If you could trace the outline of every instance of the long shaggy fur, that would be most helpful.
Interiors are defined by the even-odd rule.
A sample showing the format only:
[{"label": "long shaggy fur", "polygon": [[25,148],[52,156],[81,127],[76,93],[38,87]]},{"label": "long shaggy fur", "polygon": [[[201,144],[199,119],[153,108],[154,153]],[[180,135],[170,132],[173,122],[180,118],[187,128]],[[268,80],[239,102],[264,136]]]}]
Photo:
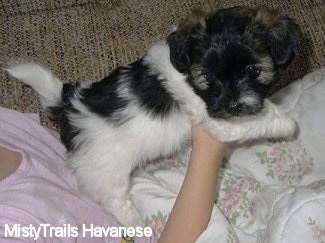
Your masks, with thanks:
[{"label": "long shaggy fur", "polygon": [[48,70],[36,64],[20,64],[7,69],[11,75],[32,86],[40,95],[42,104],[53,114],[60,127],[61,138],[68,150],[67,164],[74,172],[82,189],[86,194],[100,203],[122,223],[126,225],[138,225],[141,221],[140,215],[128,196],[128,192],[131,172],[138,166],[148,161],[177,152],[190,143],[191,121],[202,122],[213,135],[224,141],[241,141],[258,138],[293,135],[295,126],[294,122],[269,101],[265,99],[271,87],[278,79],[282,70],[290,64],[298,53],[299,45],[299,29],[293,20],[286,16],[264,8],[238,7],[220,10],[213,14],[207,15],[197,12],[179,25],[179,27],[166,38],[155,45],[140,59],[130,64],[117,68],[108,76],[97,82],[77,84],[64,84]]}]

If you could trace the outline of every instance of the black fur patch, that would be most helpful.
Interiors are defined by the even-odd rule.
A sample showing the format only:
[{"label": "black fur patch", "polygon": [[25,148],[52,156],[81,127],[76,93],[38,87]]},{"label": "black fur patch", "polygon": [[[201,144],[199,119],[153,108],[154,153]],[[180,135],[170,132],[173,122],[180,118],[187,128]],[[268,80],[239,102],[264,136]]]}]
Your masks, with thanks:
[{"label": "black fur patch", "polygon": [[118,89],[120,85],[121,73],[122,68],[116,68],[111,74],[100,81],[92,83],[88,88],[84,88],[80,90],[81,102],[85,104],[89,110],[99,115],[108,120],[112,119],[114,114],[120,110],[125,108],[128,103],[128,100],[118,95]]},{"label": "black fur patch", "polygon": [[130,69],[128,73],[132,78],[130,78],[130,85],[132,92],[137,98],[141,106],[155,117],[162,117],[167,114],[173,108],[178,107],[175,101],[162,85],[163,80],[159,80],[157,75],[153,74],[148,66],[143,63],[142,58],[132,64]]},{"label": "black fur patch", "polygon": [[67,149],[69,151],[73,151],[77,149],[77,144],[73,143],[73,139],[81,132],[80,129],[72,125],[69,119],[68,114],[74,113],[78,113],[78,111],[70,107],[58,106],[54,106],[56,107],[50,107],[48,108],[52,115],[54,121],[58,124],[60,132],[60,138],[63,143]]},{"label": "black fur patch", "polygon": [[117,113],[123,109],[127,109],[127,106],[131,97],[128,98],[126,93],[125,97],[121,97],[118,92],[123,92],[123,89],[128,88],[131,96],[135,96],[139,103],[147,112],[156,117],[165,116],[175,104],[175,103],[170,95],[161,84],[162,80],[159,80],[157,75],[152,74],[149,67],[143,63],[142,59],[139,60],[126,66],[119,67],[107,77],[100,81],[94,83],[88,88],[81,89],[80,93],[82,102],[93,112],[109,120],[113,118],[116,123],[119,117]]}]

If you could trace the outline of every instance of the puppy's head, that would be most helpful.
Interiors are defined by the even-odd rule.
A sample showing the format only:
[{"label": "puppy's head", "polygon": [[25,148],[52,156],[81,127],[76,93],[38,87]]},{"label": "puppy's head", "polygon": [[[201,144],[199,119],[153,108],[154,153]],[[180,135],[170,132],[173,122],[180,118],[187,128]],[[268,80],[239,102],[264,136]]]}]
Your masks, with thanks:
[{"label": "puppy's head", "polygon": [[220,10],[212,15],[207,15],[200,11],[195,11],[173,32],[167,38],[170,49],[171,62],[178,71],[187,75],[194,90],[205,102],[210,116],[218,118],[227,118],[258,113],[263,107],[264,100],[273,84],[279,80],[280,70],[287,68],[298,54],[299,48],[299,39],[300,31],[298,25],[286,15],[282,15],[263,7],[257,8],[236,7]]}]

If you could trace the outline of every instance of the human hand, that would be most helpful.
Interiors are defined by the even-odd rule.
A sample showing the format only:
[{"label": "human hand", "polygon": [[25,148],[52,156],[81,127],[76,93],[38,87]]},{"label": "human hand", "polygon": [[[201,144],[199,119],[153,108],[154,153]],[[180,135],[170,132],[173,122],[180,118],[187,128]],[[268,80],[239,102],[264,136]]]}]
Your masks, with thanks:
[{"label": "human hand", "polygon": [[204,160],[211,161],[215,160],[216,161],[218,160],[216,159],[219,155],[223,155],[225,151],[228,147],[229,145],[226,143],[222,142],[210,134],[202,125],[203,124],[193,124],[192,127],[192,152],[191,157],[199,158],[199,160]]}]

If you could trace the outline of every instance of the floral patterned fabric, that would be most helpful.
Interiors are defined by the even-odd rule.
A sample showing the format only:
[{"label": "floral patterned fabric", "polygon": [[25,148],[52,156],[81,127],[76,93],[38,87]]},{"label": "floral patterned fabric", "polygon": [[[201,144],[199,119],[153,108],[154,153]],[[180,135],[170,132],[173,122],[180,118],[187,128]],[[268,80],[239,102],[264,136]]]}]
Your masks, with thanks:
[{"label": "floral patterned fabric", "polygon": [[[299,80],[277,93],[271,98],[273,102],[277,103],[297,121],[299,127],[299,131],[296,137],[290,140],[282,141],[261,141],[235,145],[226,157],[219,175],[219,181],[215,204],[209,226],[197,242],[239,242],[243,243],[262,242],[325,242],[325,130],[323,126],[325,122],[325,67],[312,73]],[[189,150],[172,157],[159,160],[136,172],[133,179],[132,191],[134,200],[143,213],[145,223],[155,229],[158,235],[162,232],[167,219],[183,180],[190,151]]]}]

